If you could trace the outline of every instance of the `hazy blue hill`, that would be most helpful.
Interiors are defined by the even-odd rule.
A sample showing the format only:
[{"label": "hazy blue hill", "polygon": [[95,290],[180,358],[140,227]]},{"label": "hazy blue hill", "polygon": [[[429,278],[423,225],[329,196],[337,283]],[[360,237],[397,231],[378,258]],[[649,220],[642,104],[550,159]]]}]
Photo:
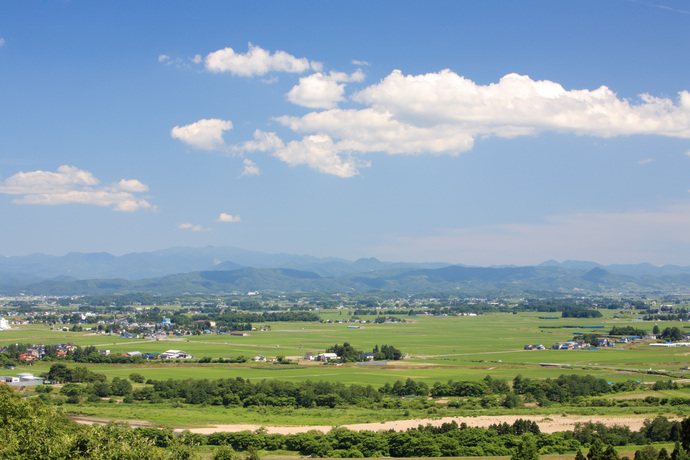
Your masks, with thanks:
[{"label": "hazy blue hill", "polygon": [[2,273],[4,274],[0,274],[0,291],[6,291],[19,288],[28,285],[38,283],[43,281],[43,279],[35,276],[23,274],[6,274]]},{"label": "hazy blue hill", "polygon": [[15,293],[21,291],[27,294],[58,295],[118,294],[141,292],[160,295],[201,294],[245,294],[252,291],[272,293],[297,292],[363,292],[375,290],[413,294],[428,292],[456,292],[468,295],[487,293],[530,292],[538,291],[555,293],[666,292],[684,292],[690,289],[690,275],[677,275],[660,278],[648,276],[640,278],[612,274],[598,267],[588,271],[563,269],[559,267],[514,267],[492,268],[451,266],[435,269],[392,269],[353,274],[341,277],[324,277],[312,272],[285,268],[265,269],[246,267],[233,270],[212,270],[170,275],[162,277],[132,281],[117,279],[84,280],[63,282],[52,280],[4,291]]},{"label": "hazy blue hill", "polygon": [[430,281],[436,281],[440,280],[452,282],[472,280],[487,281],[503,281],[510,279],[534,277],[536,272],[536,267],[516,267],[496,268],[470,267],[454,265],[448,267],[432,270],[413,272],[413,274],[420,273],[424,273]]},{"label": "hazy blue hill", "polygon": [[232,261],[226,261],[218,264],[214,267],[215,272],[216,271],[226,271],[237,270],[245,267],[236,263]]},{"label": "hazy blue hill", "polygon": [[610,277],[610,273],[600,267],[595,267],[590,270],[581,277],[585,280],[599,283]]},{"label": "hazy blue hill", "polygon": [[60,295],[96,295],[107,294],[148,293],[156,295],[205,294],[229,294],[236,293],[245,294],[252,291],[276,293],[289,292],[329,292],[340,291],[348,287],[332,279],[322,278],[314,273],[288,269],[265,269],[243,268],[238,270],[224,271],[208,271],[169,275],[159,278],[131,281],[120,279],[79,280],[67,282],[46,281],[11,290],[14,295],[21,291],[27,294]]},{"label": "hazy blue hill", "polygon": [[61,257],[37,254],[21,257],[0,258],[0,291],[5,294],[82,295],[143,292],[152,294],[173,295],[188,293],[215,294],[244,293],[255,291],[276,293],[289,292],[361,292],[377,290],[412,294],[426,292],[455,292],[466,294],[520,292],[585,293],[655,293],[659,292],[682,293],[690,291],[690,267],[667,266],[659,267],[647,264],[605,266],[588,261],[566,261],[562,263],[551,260],[537,266],[508,266],[478,267],[437,263],[420,264],[383,262],[373,257],[350,261],[343,259],[284,254],[269,254],[229,247],[209,247],[200,248],[179,247],[148,253],[134,253],[118,256],[102,253],[71,253]]},{"label": "hazy blue hill", "polygon": [[116,257],[107,253],[81,253],[73,252],[61,257],[39,254],[17,257],[0,257],[0,274],[22,274],[43,279],[50,279],[60,276],[70,276],[80,279],[109,278],[120,278],[130,280],[139,280],[181,273],[216,270],[233,270],[243,267],[266,268],[283,268],[314,272],[323,277],[335,277],[360,272],[365,272],[393,268],[434,268],[448,264],[419,264],[382,262],[374,258],[358,260],[354,262],[343,259],[331,257],[321,258],[307,255],[273,254],[245,250],[232,247],[218,247],[209,246],[201,248],[176,247],[150,252],[131,253]]},{"label": "hazy blue hill", "polygon": [[596,268],[601,268],[612,274],[640,277],[648,275],[660,277],[660,276],[671,275],[690,274],[690,266],[682,266],[672,265],[656,266],[650,263],[628,264],[618,264],[604,265],[589,261],[567,260],[563,262],[558,262],[554,260],[549,260],[539,265],[541,267],[558,267],[570,269],[589,270]]},{"label": "hazy blue hill", "polygon": [[447,266],[450,264],[442,263],[415,263],[393,262],[384,262],[374,258],[364,258],[351,262],[341,260],[339,261],[322,262],[313,264],[296,264],[291,266],[294,268],[307,271],[311,271],[325,277],[339,277],[353,274],[377,271],[403,269],[438,268]]},{"label": "hazy blue hill", "polygon": [[686,266],[669,265],[657,266],[647,263],[641,263],[643,264],[621,265],[617,264],[606,266],[607,270],[613,273],[623,274],[637,277],[646,275],[657,276],[668,276],[686,274],[690,274],[690,267]]},{"label": "hazy blue hill", "polygon": [[550,260],[538,265],[541,266],[548,266],[579,270],[590,270],[594,268],[602,267],[602,265],[594,262],[587,261],[567,260],[561,263],[557,262],[554,260]]},{"label": "hazy blue hill", "polygon": [[376,272],[367,274],[359,274],[349,279],[376,289],[405,292],[454,291],[469,294],[477,294],[491,292],[516,292],[543,291],[563,293],[580,292],[602,293],[607,291],[624,289],[633,292],[658,289],[658,285],[645,282],[637,284],[628,277],[596,272],[591,273],[580,270],[573,270],[556,267],[509,267],[495,268],[451,266],[438,269],[422,270],[403,270],[393,273]]},{"label": "hazy blue hill", "polygon": [[8,292],[14,296],[21,292],[30,295],[44,295],[59,296],[82,295],[90,295],[120,293],[134,292],[136,291],[127,291],[132,282],[122,279],[96,279],[92,280],[61,281],[55,280],[44,281],[26,286],[20,289],[13,289]]}]

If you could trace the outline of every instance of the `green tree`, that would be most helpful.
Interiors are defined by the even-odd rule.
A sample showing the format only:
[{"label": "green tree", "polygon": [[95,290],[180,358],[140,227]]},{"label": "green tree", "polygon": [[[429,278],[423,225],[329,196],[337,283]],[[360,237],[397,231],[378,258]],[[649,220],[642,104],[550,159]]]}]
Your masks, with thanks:
[{"label": "green tree", "polygon": [[132,373],[129,375],[129,379],[133,382],[138,383],[144,383],[145,381],[145,377],[142,375],[138,373]]},{"label": "green tree", "polygon": [[520,400],[518,396],[513,392],[509,392],[503,402],[502,405],[507,408],[514,408],[518,406],[520,404]]},{"label": "green tree", "polygon": [[213,460],[240,460],[240,456],[229,446],[222,446],[215,450],[211,458]]},{"label": "green tree", "polygon": [[114,377],[111,383],[111,390],[113,395],[122,396],[129,394],[131,394],[132,390],[132,386],[131,382],[125,379],[122,379],[118,377]]},{"label": "green tree", "polygon": [[63,383],[72,382],[72,371],[65,364],[59,363],[51,365],[51,366],[47,376],[47,379],[53,382]]},{"label": "green tree", "polygon": [[260,460],[261,458],[257,448],[253,446],[250,446],[247,451],[246,460]]},{"label": "green tree", "polygon": [[685,419],[681,423],[680,437],[680,441],[684,451],[686,452],[690,451],[690,417]]},{"label": "green tree", "polygon": [[540,456],[539,456],[534,436],[530,433],[526,433],[521,436],[521,441],[516,450],[511,456],[511,460],[539,460]]},{"label": "green tree", "polygon": [[684,450],[680,444],[680,442],[676,441],[674,448],[670,456],[671,460],[690,460],[690,455],[688,455],[687,451]]},{"label": "green tree", "polygon": [[657,460],[658,456],[658,452],[652,445],[648,445],[635,452],[634,460]]},{"label": "green tree", "polygon": [[620,460],[618,453],[612,445],[608,445],[602,456],[602,460]]},{"label": "green tree", "polygon": [[587,455],[588,460],[603,460],[604,450],[603,444],[599,438],[595,438],[593,442],[590,447],[589,451]]}]

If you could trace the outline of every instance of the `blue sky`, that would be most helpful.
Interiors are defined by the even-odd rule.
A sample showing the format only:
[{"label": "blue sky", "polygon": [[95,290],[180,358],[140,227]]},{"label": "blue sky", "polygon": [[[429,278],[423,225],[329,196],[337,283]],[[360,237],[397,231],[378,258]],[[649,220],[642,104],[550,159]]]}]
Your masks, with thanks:
[{"label": "blue sky", "polygon": [[8,256],[41,252],[59,255],[72,251],[120,254],[183,246],[234,246],[252,250],[399,261],[440,261],[478,265],[539,263],[548,259],[690,265],[690,5],[683,1],[351,1],[347,2],[221,1],[188,2],[174,1],[29,1],[0,3],[0,209],[2,232],[0,254]]}]

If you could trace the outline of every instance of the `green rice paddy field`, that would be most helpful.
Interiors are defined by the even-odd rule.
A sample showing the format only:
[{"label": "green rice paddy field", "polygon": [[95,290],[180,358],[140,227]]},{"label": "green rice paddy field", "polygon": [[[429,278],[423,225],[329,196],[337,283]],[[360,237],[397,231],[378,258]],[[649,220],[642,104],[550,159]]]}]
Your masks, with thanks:
[{"label": "green rice paddy field", "polygon": [[[253,324],[258,328],[270,324],[269,331],[254,331],[247,337],[213,334],[194,336],[169,336],[166,340],[124,339],[116,335],[57,331],[41,325],[23,326],[0,332],[0,347],[11,343],[54,344],[71,342],[78,345],[107,349],[114,354],[131,352],[160,353],[170,349],[183,350],[196,358],[287,357],[291,364],[249,362],[241,364],[200,363],[195,360],[153,361],[135,365],[86,364],[92,371],[123,379],[135,372],[153,380],[234,378],[327,381],[378,387],[410,378],[432,384],[452,380],[479,380],[488,375],[511,380],[518,375],[530,378],[555,378],[563,374],[590,374],[610,382],[634,380],[651,384],[660,380],[683,380],[686,376],[685,366],[690,366],[690,347],[650,347],[649,342],[638,341],[608,349],[558,351],[549,349],[553,343],[572,339],[574,332],[604,332],[615,326],[631,326],[651,332],[655,323],[634,321],[641,314],[633,314],[624,319],[614,318],[614,311],[604,311],[604,317],[596,319],[540,319],[537,313],[496,313],[480,316],[414,317],[400,316],[405,322],[380,324],[336,322],[352,318],[347,310],[321,311],[325,323],[287,323]],[[652,418],[659,414],[678,419],[690,416],[690,408],[686,406],[623,405],[596,407],[591,405],[538,407],[531,403],[511,409],[498,407],[484,408],[479,405],[456,407],[419,400],[408,400],[398,407],[384,410],[364,407],[306,408],[251,406],[247,408],[182,404],[178,401],[118,403],[115,397],[108,402],[64,404],[61,409],[73,417],[99,421],[115,420],[182,428],[205,427],[216,425],[296,425],[331,426],[453,416],[507,415],[551,417],[582,416],[600,417],[625,416]],[[382,365],[336,364],[327,365],[301,360],[306,352],[322,353],[329,347],[346,342],[367,353],[376,346],[391,345],[404,352],[407,358]],[[690,398],[690,388],[671,390],[653,390],[649,384],[638,390],[611,395],[607,399]],[[2,373],[32,372],[37,375],[49,370],[52,362],[34,362]],[[525,344],[543,344],[547,350],[524,351]],[[682,323],[659,322],[658,327],[682,327]],[[572,454],[561,456],[543,456],[553,460],[573,458]],[[632,458],[634,449],[629,446],[621,450]],[[374,316],[359,316],[364,320],[374,320]],[[590,329],[583,326],[604,326],[599,329]],[[86,365],[66,362],[68,366]],[[145,384],[134,384],[135,389]]]},{"label": "green rice paddy field", "polygon": [[[536,378],[556,377],[566,373],[589,373],[611,381],[638,380],[648,382],[670,378],[683,378],[686,366],[690,365],[690,348],[680,347],[672,348],[652,347],[646,342],[619,344],[614,348],[588,351],[523,350],[525,344],[544,344],[548,349],[554,342],[570,340],[575,332],[592,332],[596,329],[564,328],[560,326],[604,326],[603,331],[607,331],[613,326],[632,326],[650,331],[654,324],[649,322],[636,322],[631,319],[614,319],[611,313],[605,310],[606,318],[540,320],[541,314],[522,313],[516,314],[496,313],[473,317],[404,317],[405,323],[376,324],[368,323],[359,328],[352,328],[353,323],[270,323],[271,331],[255,331],[246,337],[212,334],[196,336],[171,337],[167,340],[123,339],[114,335],[51,331],[47,326],[27,326],[0,332],[0,345],[20,342],[52,344],[70,342],[84,346],[91,345],[117,353],[136,351],[160,353],[170,349],[182,350],[196,357],[221,358],[262,355],[268,358],[280,356],[298,359],[307,352],[320,353],[330,346],[346,342],[363,351],[371,351],[375,345],[393,345],[409,356],[404,360],[376,366],[347,364],[341,366],[316,364],[282,365],[267,363],[227,364],[199,364],[195,362],[153,362],[142,365],[89,365],[93,370],[110,376],[127,377],[133,370],[151,379],[215,378],[240,377],[252,379],[271,378],[294,380],[327,380],[378,386],[409,377],[426,381],[430,385],[437,381],[482,379],[487,375],[511,379],[517,375]],[[349,319],[348,311],[334,310],[321,313],[324,319]],[[30,367],[36,373],[47,371],[51,363],[39,362]],[[658,327],[678,326],[683,323],[660,323]],[[558,366],[543,367],[543,362]],[[361,315],[361,319],[374,319]]]}]

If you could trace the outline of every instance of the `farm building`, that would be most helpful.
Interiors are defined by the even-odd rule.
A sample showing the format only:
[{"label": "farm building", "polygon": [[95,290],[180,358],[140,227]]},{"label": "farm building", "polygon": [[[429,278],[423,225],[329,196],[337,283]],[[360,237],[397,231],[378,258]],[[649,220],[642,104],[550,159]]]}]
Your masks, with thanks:
[{"label": "farm building", "polygon": [[159,358],[162,359],[190,359],[193,357],[185,352],[180,350],[169,350],[165,352],[160,354]]},{"label": "farm building", "polygon": [[558,342],[554,344],[551,348],[557,350],[568,350],[577,349],[581,348],[581,347],[580,343],[571,341],[567,341],[569,342]]},{"label": "farm building", "polygon": [[0,382],[12,386],[28,386],[41,385],[44,383],[44,379],[36,377],[31,373],[19,373],[16,377],[6,376],[0,376]]},{"label": "farm building", "polygon": [[334,353],[322,353],[317,356],[317,360],[323,362],[338,360],[340,358]]}]

